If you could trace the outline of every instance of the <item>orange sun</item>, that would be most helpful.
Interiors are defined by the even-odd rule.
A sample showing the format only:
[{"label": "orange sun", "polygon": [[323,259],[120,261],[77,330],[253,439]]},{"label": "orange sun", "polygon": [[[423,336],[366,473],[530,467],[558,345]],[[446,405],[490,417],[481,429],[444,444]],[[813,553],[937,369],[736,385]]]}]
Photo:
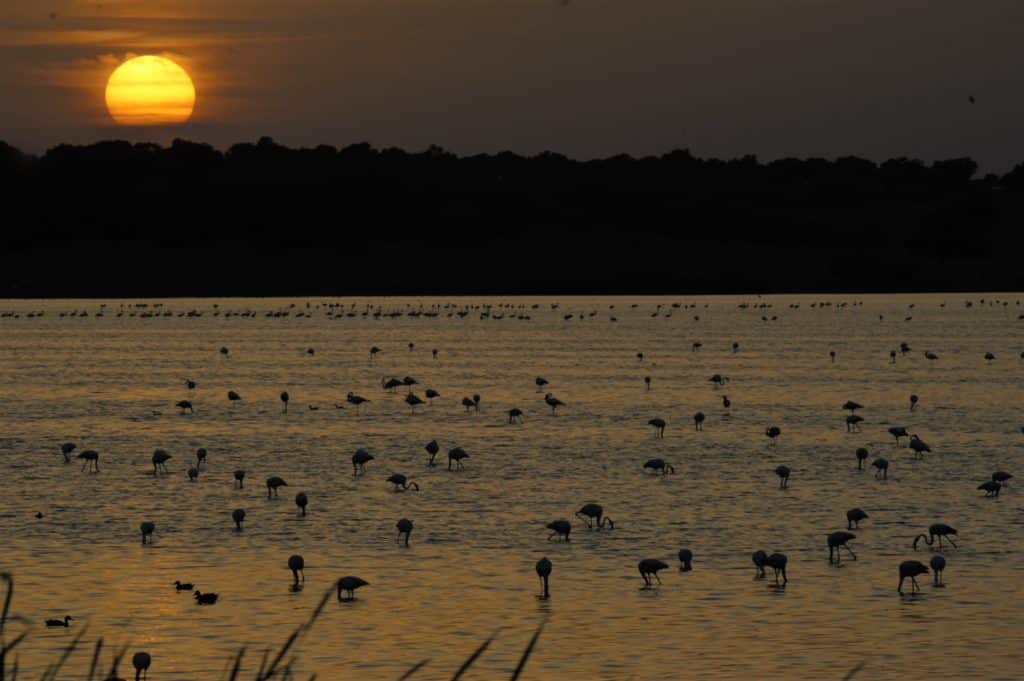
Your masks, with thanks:
[{"label": "orange sun", "polygon": [[120,125],[138,126],[180,124],[188,121],[193,112],[196,96],[195,87],[187,72],[172,60],[156,56],[141,56],[124,61],[111,75],[106,86],[105,98],[108,110],[112,118]]}]

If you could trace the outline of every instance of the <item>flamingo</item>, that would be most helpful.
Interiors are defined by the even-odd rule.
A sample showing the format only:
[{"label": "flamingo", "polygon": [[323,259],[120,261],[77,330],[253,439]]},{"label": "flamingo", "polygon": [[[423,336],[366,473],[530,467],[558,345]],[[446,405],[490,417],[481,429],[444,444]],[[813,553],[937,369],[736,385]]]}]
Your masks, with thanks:
[{"label": "flamingo", "polygon": [[380,348],[376,346],[372,346],[369,351],[371,362],[381,350]]},{"label": "flamingo", "polygon": [[883,457],[877,457],[870,465],[876,469],[875,479],[887,479],[887,473],[889,465],[888,460]]},{"label": "flamingo", "polygon": [[187,470],[187,474],[190,482],[196,482],[199,475],[199,469],[193,466]]},{"label": "flamingo", "polygon": [[858,409],[862,409],[863,405],[853,401],[846,401],[842,407],[844,410],[848,410],[852,413]]},{"label": "flamingo", "polygon": [[716,373],[708,379],[709,382],[713,382],[716,388],[720,387],[729,382],[729,378],[720,374]]},{"label": "flamingo", "polygon": [[190,400],[181,400],[175,403],[175,407],[181,409],[181,414],[184,414],[186,410],[194,414],[194,410],[193,405]]},{"label": "flamingo", "polygon": [[991,352],[986,352],[984,356],[984,359],[988,361],[992,361],[992,360],[996,359],[995,355]]},{"label": "flamingo", "polygon": [[244,487],[245,470],[239,469],[234,471],[233,475],[236,487],[239,489],[245,488]]},{"label": "flamingo", "polygon": [[890,427],[888,431],[896,440],[896,445],[899,446],[901,437],[910,437],[905,427]]},{"label": "flamingo", "polygon": [[680,571],[684,572],[688,571],[692,571],[692,564],[693,554],[691,550],[683,548],[678,553],[678,557],[681,564],[680,567]]},{"label": "flamingo", "polygon": [[381,384],[384,389],[389,392],[394,392],[397,387],[403,385],[402,381],[394,377],[388,378],[381,378]]},{"label": "flamingo", "polygon": [[161,449],[156,449],[152,456],[152,461],[154,469],[154,476],[161,472],[168,472],[165,462],[172,458],[167,452]]},{"label": "flamingo", "polygon": [[177,580],[173,583],[177,591],[190,591],[194,589],[194,585],[191,583],[183,583]]},{"label": "flamingo", "polygon": [[470,409],[476,405],[473,400],[467,396],[462,398],[461,403],[466,409],[467,414]]},{"label": "flamingo", "polygon": [[235,509],[232,513],[232,519],[236,526],[236,531],[242,531],[242,523],[246,517],[246,510],[238,508],[240,509]]},{"label": "flamingo", "polygon": [[540,393],[543,387],[549,384],[549,380],[539,376],[535,378],[535,384],[537,388],[537,392]]},{"label": "flamingo", "polygon": [[864,420],[861,416],[854,414],[848,415],[845,420],[848,433],[849,432],[860,432],[860,423]]},{"label": "flamingo", "polygon": [[211,605],[216,603],[220,595],[216,593],[201,593],[198,589],[192,594],[198,605]]},{"label": "flamingo", "polygon": [[694,414],[695,430],[698,431],[703,431],[703,424],[706,418],[703,412],[698,411]]},{"label": "flamingo", "polygon": [[304,517],[307,513],[306,514],[306,510],[308,503],[308,498],[306,492],[299,492],[295,498],[295,502],[296,506],[300,509],[300,515]]},{"label": "flamingo", "polygon": [[71,442],[66,442],[61,445],[60,448],[65,464],[70,463],[71,460],[70,455],[76,448],[76,444]]},{"label": "flamingo", "polygon": [[610,529],[614,529],[614,523],[612,519],[604,515],[602,506],[595,503],[588,503],[583,506],[575,515],[585,521],[588,527],[592,529],[596,524],[598,530],[602,529],[607,525]]},{"label": "flamingo", "polygon": [[661,570],[665,569],[669,566],[661,560],[648,558],[641,560],[638,564],[638,570],[644,582],[645,588],[649,588],[653,586],[651,577],[657,580],[657,584],[661,585],[662,583],[657,573]]},{"label": "flamingo", "polygon": [[752,560],[756,568],[755,579],[761,579],[765,578],[765,567],[767,563],[767,554],[762,550],[757,550],[752,555]]},{"label": "flamingo", "polygon": [[766,558],[764,563],[767,567],[771,567],[774,571],[776,587],[778,584],[778,579],[781,572],[783,579],[782,587],[788,584],[788,578],[786,572],[786,567],[788,560],[785,554],[777,553],[773,553]]},{"label": "flamingo", "polygon": [[436,455],[439,453],[440,449],[439,445],[436,440],[431,440],[425,447],[425,449],[429,455],[428,466],[432,467],[436,465],[435,460]]},{"label": "flamingo", "polygon": [[[355,599],[355,590],[364,586],[370,585],[369,583],[359,577],[351,576],[345,576],[338,580],[337,585],[337,597],[339,602],[346,601],[351,601]],[[342,593],[348,593],[348,598],[342,599]]]},{"label": "flamingo", "polygon": [[233,390],[229,390],[227,394],[228,400],[233,403],[236,402],[241,401],[241,396],[237,392]]},{"label": "flamingo", "polygon": [[915,394],[911,394],[909,399],[910,403],[910,411],[914,411],[919,401],[919,397]]},{"label": "flamingo", "polygon": [[395,492],[405,491],[412,487],[415,491],[419,491],[419,484],[413,481],[408,481],[406,476],[402,474],[396,473],[390,476],[387,480],[387,482],[393,483]]},{"label": "flamingo", "polygon": [[863,470],[864,463],[869,455],[869,451],[865,448],[858,448],[855,453],[858,463],[858,470]]},{"label": "flamingo", "polygon": [[565,403],[560,400],[556,398],[550,393],[545,395],[544,402],[551,407],[553,415],[558,406],[564,406]]},{"label": "flamingo", "polygon": [[460,469],[464,468],[462,461],[470,456],[460,447],[455,447],[448,452],[448,470],[452,470],[453,461],[456,465],[456,469]]},{"label": "flamingo", "polygon": [[978,490],[984,490],[986,493],[985,497],[998,497],[1002,486],[999,482],[993,481],[986,481],[977,487]]},{"label": "flamingo", "polygon": [[196,452],[196,466],[199,467],[206,463],[208,451],[204,448],[198,448]]},{"label": "flamingo", "polygon": [[84,461],[82,469],[83,472],[89,469],[97,473],[99,472],[98,464],[99,454],[93,450],[87,450],[80,453],[77,458]]},{"label": "flamingo", "polygon": [[915,434],[910,436],[909,446],[915,453],[915,458],[923,458],[923,453],[932,451],[930,447]]},{"label": "flamingo", "polygon": [[766,436],[770,439],[770,444],[773,445],[777,444],[777,440],[781,433],[781,429],[777,426],[773,426],[767,428],[765,432]]},{"label": "flamingo", "polygon": [[564,539],[564,541],[570,542],[571,524],[568,520],[560,519],[562,520],[556,520],[546,525],[547,529],[553,530],[548,537],[549,542],[554,537],[558,536]]},{"label": "flamingo", "polygon": [[834,350],[829,352],[830,357],[831,359],[831,363],[835,364],[836,357],[836,353]]},{"label": "flamingo", "polygon": [[646,391],[650,391],[651,385],[651,376],[648,375],[644,377],[645,389]]},{"label": "flamingo", "polygon": [[923,564],[915,560],[907,560],[899,564],[899,578],[898,593],[903,596],[902,587],[905,579],[909,577],[912,582],[912,594],[921,590],[915,578],[916,576],[928,573],[928,568]]},{"label": "flamingo", "polygon": [[651,469],[655,474],[659,473],[662,475],[673,474],[675,473],[674,468],[671,464],[666,463],[663,459],[655,458],[656,459],[651,459],[644,463],[643,468],[645,469]]},{"label": "flamingo", "polygon": [[1008,481],[1014,476],[1004,471],[997,471],[992,474],[991,478],[993,482],[998,482],[1004,486],[1008,486]]},{"label": "flamingo", "polygon": [[931,361],[938,360],[939,356],[935,353],[931,351],[926,351],[924,354],[927,359]]},{"label": "flamingo", "polygon": [[283,405],[282,413],[287,413],[288,404],[290,399],[289,393],[286,391],[280,392],[280,399]]},{"label": "flamingo", "polygon": [[854,527],[859,528],[859,521],[869,518],[868,514],[859,508],[854,508],[847,511],[846,515],[848,522],[848,529],[854,529]]},{"label": "flamingo", "polygon": [[288,567],[293,573],[293,585],[298,585],[300,580],[300,572],[301,574],[301,581],[304,582],[304,557],[298,554],[295,554],[290,556],[287,563]]},{"label": "flamingo", "polygon": [[474,410],[478,412],[481,399],[480,394],[474,394],[472,397],[473,404],[474,406]]},{"label": "flamingo", "polygon": [[425,396],[427,397],[431,404],[433,399],[441,396],[439,392],[433,389],[428,388],[425,392]]},{"label": "flamingo", "polygon": [[790,468],[784,465],[780,465],[773,470],[780,480],[779,485],[780,490],[788,487],[791,470]]},{"label": "flamingo", "polygon": [[546,556],[539,559],[535,565],[535,569],[540,579],[542,588],[542,593],[541,598],[545,600],[549,598],[549,592],[548,583],[552,568],[552,563]]},{"label": "flamingo", "polygon": [[149,539],[149,543],[152,544],[152,535],[155,530],[155,523],[149,521],[145,521],[140,524],[140,530],[142,538],[142,543],[144,546],[147,542],[147,536]]},{"label": "flamingo", "polygon": [[827,537],[827,543],[829,550],[829,563],[833,563],[833,553],[835,553],[836,560],[836,564],[841,563],[841,555],[840,548],[846,549],[850,554],[854,561],[857,559],[856,554],[848,547],[848,542],[856,538],[856,535],[845,531],[831,532]]},{"label": "flamingo", "polygon": [[935,523],[929,526],[927,536],[923,533],[916,536],[912,545],[915,551],[919,541],[924,540],[928,546],[932,546],[936,537],[938,538],[938,545],[941,550],[943,536],[954,548],[958,548],[957,545],[950,535],[958,535],[958,531],[954,528],[944,523]]},{"label": "flamingo", "polygon": [[518,408],[511,408],[508,413],[508,423],[513,424],[517,423],[522,424],[523,422],[523,411]]},{"label": "flamingo", "polygon": [[355,476],[361,473],[365,473],[365,464],[375,458],[372,455],[364,449],[359,449],[352,455],[352,462]]},{"label": "flamingo", "polygon": [[273,476],[266,479],[266,484],[268,491],[268,499],[271,499],[272,492],[274,497],[278,496],[278,488],[282,486],[287,486],[287,483],[281,478],[277,476]]},{"label": "flamingo", "polygon": [[405,539],[404,543],[408,548],[411,531],[413,530],[413,522],[405,518],[401,518],[396,524],[396,528],[398,532],[396,539],[396,543],[401,540],[402,535],[405,534]]},{"label": "flamingo", "polygon": [[416,395],[411,392],[406,395],[404,400],[410,407],[410,411],[414,413],[415,406],[424,404],[426,402]]},{"label": "flamingo", "polygon": [[943,556],[935,554],[931,557],[930,562],[934,577],[933,583],[935,587],[941,587],[945,585],[942,582],[942,574],[946,566],[946,560]]},{"label": "flamingo", "polygon": [[724,409],[728,410],[731,406],[731,402],[728,397],[723,395],[722,401],[722,405]]},{"label": "flamingo", "polygon": [[365,403],[370,402],[368,399],[350,392],[346,395],[346,401],[351,404],[355,405],[357,410],[357,416],[359,413],[361,405]]},{"label": "flamingo", "polygon": [[660,418],[653,418],[648,421],[648,425],[649,425],[655,428],[655,438],[663,438],[666,425],[665,420]]},{"label": "flamingo", "polygon": [[184,382],[188,390],[190,390],[190,391],[195,389],[197,385],[195,381],[188,379],[184,379]]}]

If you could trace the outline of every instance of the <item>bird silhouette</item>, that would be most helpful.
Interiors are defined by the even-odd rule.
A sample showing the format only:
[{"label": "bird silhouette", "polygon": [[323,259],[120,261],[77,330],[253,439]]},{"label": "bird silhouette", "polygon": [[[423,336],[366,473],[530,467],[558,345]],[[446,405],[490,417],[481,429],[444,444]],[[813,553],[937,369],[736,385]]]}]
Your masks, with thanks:
[{"label": "bird silhouette", "polygon": [[289,557],[287,563],[288,569],[293,573],[293,584],[296,585],[300,583],[300,573],[301,575],[301,581],[304,582],[304,557],[298,554],[294,554]]},{"label": "bird silhouette", "polygon": [[703,424],[706,418],[703,412],[698,411],[694,415],[695,431],[703,431]]},{"label": "bird silhouette", "polygon": [[584,520],[589,528],[593,529],[596,525],[597,529],[602,529],[607,525],[609,529],[614,529],[614,523],[611,518],[604,515],[603,507],[595,503],[587,503],[574,515]]},{"label": "bird silhouette", "polygon": [[162,472],[169,472],[166,466],[166,462],[172,458],[167,452],[161,449],[156,449],[152,456],[152,461],[154,469],[154,476]]},{"label": "bird silhouette", "polygon": [[769,438],[771,446],[777,444],[778,437],[781,435],[781,429],[775,425],[770,427],[766,428],[765,435]]},{"label": "bird silhouette", "polygon": [[266,481],[266,485],[268,492],[267,498],[270,499],[278,496],[278,489],[283,486],[287,486],[287,483],[281,478],[277,476],[271,476]]},{"label": "bird silhouette", "polygon": [[[351,576],[345,576],[338,580],[337,585],[337,598],[339,602],[347,601],[351,601],[355,599],[355,591],[362,587],[370,584],[359,577]],[[347,593],[349,597],[343,598],[342,593]]]},{"label": "bird silhouette", "polygon": [[413,481],[408,481],[406,476],[402,474],[396,473],[388,477],[387,482],[393,483],[395,492],[405,491],[411,488],[419,492],[419,484]]},{"label": "bird silhouette", "polygon": [[788,560],[785,554],[777,553],[773,553],[765,559],[765,566],[773,568],[776,586],[779,585],[778,581],[781,573],[783,580],[782,586],[788,585],[788,578],[786,572],[786,567]]},{"label": "bird silhouette", "polygon": [[288,405],[290,398],[289,394],[286,390],[280,393],[280,399],[282,403],[283,407],[282,412],[287,414]]},{"label": "bird silhouette", "polygon": [[888,460],[883,457],[877,457],[870,465],[876,469],[875,478],[878,479],[887,479],[887,474],[889,466]]},{"label": "bird silhouette", "polygon": [[65,442],[60,447],[61,451],[65,464],[70,463],[71,460],[70,455],[76,448],[76,444],[71,442]]},{"label": "bird silhouette", "polygon": [[660,438],[664,438],[664,432],[666,425],[665,420],[660,418],[653,418],[648,421],[648,425],[652,426],[655,430],[655,437]]},{"label": "bird silhouette", "polygon": [[909,446],[915,453],[915,458],[923,458],[923,454],[926,452],[932,452],[931,448],[915,434],[910,435]]},{"label": "bird silhouette", "polygon": [[354,475],[358,475],[361,473],[365,474],[365,465],[370,461],[374,460],[374,457],[364,449],[359,449],[352,455],[352,462],[354,471]]},{"label": "bird silhouette", "polygon": [[549,542],[553,538],[557,536],[563,539],[567,542],[570,541],[571,524],[568,520],[560,519],[547,524],[546,528],[552,530],[548,537]]},{"label": "bird silhouette", "polygon": [[44,624],[49,628],[61,627],[65,628],[69,628],[69,622],[75,618],[70,616],[66,616],[62,619],[47,619]]},{"label": "bird silhouette", "polygon": [[928,568],[923,564],[915,560],[907,560],[899,564],[899,575],[898,594],[903,595],[902,586],[906,578],[910,578],[912,582],[912,594],[921,590],[916,580],[916,576],[928,573]]},{"label": "bird silhouette", "polygon": [[198,590],[196,590],[193,595],[198,605],[211,605],[216,603],[220,595],[216,593],[202,593]]},{"label": "bird silhouette", "polygon": [[152,535],[155,530],[155,524],[149,521],[145,521],[140,524],[140,528],[142,539],[142,543],[144,546],[147,542],[147,538],[149,539],[149,543],[152,544]]},{"label": "bird silhouette", "polygon": [[929,526],[927,536],[923,533],[916,536],[913,542],[913,549],[916,550],[919,541],[924,540],[928,546],[933,546],[934,540],[938,537],[938,547],[942,549],[942,541],[944,537],[954,548],[959,548],[951,536],[958,535],[958,531],[954,528],[944,523],[935,523]]},{"label": "bird silhouette", "polygon": [[779,488],[783,489],[787,488],[791,472],[790,468],[784,465],[775,467],[774,472],[779,478]]},{"label": "bird silhouette", "polygon": [[82,469],[84,473],[87,469],[97,473],[99,472],[98,464],[99,454],[94,450],[86,450],[77,455],[77,458],[84,461]]},{"label": "bird silhouette", "polygon": [[666,463],[663,459],[655,458],[645,462],[643,466],[644,469],[651,469],[653,473],[657,474],[666,475],[675,473],[674,468],[671,464]]},{"label": "bird silhouette", "polygon": [[648,558],[641,560],[638,564],[638,570],[644,582],[645,588],[649,588],[653,587],[652,578],[660,585],[663,583],[657,573],[661,570],[665,569],[669,566],[661,560]]},{"label": "bird silhouette", "polygon": [[859,508],[854,508],[847,511],[846,515],[848,522],[848,529],[859,528],[859,521],[869,518],[868,514]]},{"label": "bird silhouette", "polygon": [[869,456],[869,451],[865,448],[859,448],[855,450],[855,455],[857,459],[857,464],[858,470],[863,470],[864,462]]},{"label": "bird silhouette", "polygon": [[301,516],[306,516],[306,510],[308,503],[308,498],[306,492],[299,492],[295,498],[295,503],[299,510]]},{"label": "bird silhouette", "polygon": [[140,679],[148,678],[148,669],[150,668],[152,661],[151,654],[144,652],[136,652],[132,658],[132,664],[136,671],[135,681],[140,681]]},{"label": "bird silhouette", "polygon": [[888,431],[896,440],[897,446],[900,446],[900,437],[910,437],[905,427],[890,427]]},{"label": "bird silhouette", "polygon": [[194,413],[194,408],[192,402],[188,400],[181,400],[175,403],[175,407],[181,409],[181,413],[184,414],[186,410],[190,413]]},{"label": "bird silhouette", "polygon": [[845,549],[848,551],[853,560],[857,560],[856,555],[848,545],[849,541],[856,539],[856,535],[845,531],[839,531],[828,534],[827,538],[827,543],[829,550],[829,563],[833,563],[833,554],[835,553],[836,564],[841,563],[841,555],[840,548]]},{"label": "bird silhouette", "polygon": [[233,475],[236,487],[240,489],[244,488],[245,470],[239,469],[234,471]]},{"label": "bird silhouette", "polygon": [[508,423],[510,424],[523,423],[523,411],[518,408],[513,408],[508,411]]},{"label": "bird silhouette", "polygon": [[997,471],[991,474],[991,479],[993,482],[997,482],[1004,486],[1008,486],[1008,481],[1014,476],[1004,471]]},{"label": "bird silhouette", "polygon": [[425,404],[425,401],[416,395],[410,392],[406,396],[404,400],[409,406],[411,412],[414,412],[415,407],[419,405]]},{"label": "bird silhouette", "polygon": [[435,459],[436,455],[440,452],[440,446],[436,440],[431,440],[425,447],[429,457],[427,465],[431,467],[436,466]]},{"label": "bird silhouette", "polygon": [[356,406],[357,416],[360,412],[360,409],[363,404],[371,401],[368,399],[350,392],[349,392],[346,397],[347,402]]},{"label": "bird silhouette", "polygon": [[756,568],[755,578],[761,579],[765,577],[765,567],[767,564],[768,555],[762,550],[758,550],[752,553],[752,561]]},{"label": "bird silhouette", "polygon": [[413,522],[405,518],[401,518],[396,524],[396,528],[398,532],[396,542],[400,541],[403,535],[405,536],[404,545],[408,547],[411,532],[413,529]]},{"label": "bird silhouette", "polygon": [[227,394],[228,400],[233,403],[240,401],[242,399],[239,393],[233,390],[229,390]]},{"label": "bird silhouette", "polygon": [[232,513],[232,519],[236,526],[237,531],[242,531],[242,523],[245,519],[246,513],[244,509],[235,509]]},{"label": "bird silhouette", "polygon": [[191,583],[184,583],[178,580],[173,583],[177,591],[190,591],[194,589],[194,585]]},{"label": "bird silhouette", "polygon": [[552,562],[546,557],[542,557],[535,565],[535,569],[540,579],[542,592],[540,597],[545,600],[549,598],[549,579],[552,569]]},{"label": "bird silhouette", "polygon": [[692,566],[693,554],[691,550],[683,548],[678,552],[678,556],[680,563],[680,571],[685,572],[692,571]]},{"label": "bird silhouette", "polygon": [[556,409],[560,406],[564,406],[565,403],[560,400],[556,398],[550,393],[545,395],[544,402],[551,407],[553,415]]},{"label": "bird silhouette", "polygon": [[991,481],[985,481],[976,488],[979,490],[984,490],[986,493],[985,497],[998,497],[1002,486],[999,482]]},{"label": "bird silhouette", "polygon": [[461,447],[456,447],[448,451],[448,470],[452,470],[453,462],[458,470],[464,468],[463,460],[470,457]]},{"label": "bird silhouette", "polygon": [[932,570],[934,579],[933,584],[936,587],[941,587],[945,585],[942,582],[942,575],[946,565],[946,559],[942,556],[937,554],[932,556],[929,563]]}]

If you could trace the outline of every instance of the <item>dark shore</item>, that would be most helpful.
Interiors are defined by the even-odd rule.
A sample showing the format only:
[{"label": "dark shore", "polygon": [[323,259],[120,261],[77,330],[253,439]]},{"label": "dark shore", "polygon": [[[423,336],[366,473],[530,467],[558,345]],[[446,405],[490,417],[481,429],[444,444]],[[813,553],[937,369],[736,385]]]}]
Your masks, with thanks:
[{"label": "dark shore", "polygon": [[928,164],[903,158],[877,163],[858,158],[782,160],[763,163],[752,157],[726,161],[696,158],[684,150],[641,159],[625,156],[582,162],[551,153],[528,157],[507,153],[459,158],[437,147],[418,153],[360,145],[292,150],[266,139],[221,150],[180,140],[167,147],[113,141],[80,147],[61,145],[36,158],[0,143],[0,180],[5,188],[9,235],[0,254],[0,297],[77,297],[476,294],[651,294],[984,291],[1023,290],[1024,163],[1005,175],[980,175],[972,159],[955,159]]}]

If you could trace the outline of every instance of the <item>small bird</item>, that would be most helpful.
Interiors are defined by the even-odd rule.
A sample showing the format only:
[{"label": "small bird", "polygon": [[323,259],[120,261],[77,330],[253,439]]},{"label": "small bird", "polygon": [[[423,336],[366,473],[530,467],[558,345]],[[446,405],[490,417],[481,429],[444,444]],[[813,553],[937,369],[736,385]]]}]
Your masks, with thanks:
[{"label": "small bird", "polygon": [[405,537],[404,545],[408,547],[411,532],[413,529],[413,523],[406,518],[402,518],[396,523],[396,527],[398,534],[395,541],[399,543],[404,533]]},{"label": "small bird", "polygon": [[155,523],[149,521],[145,521],[140,524],[140,529],[142,537],[142,543],[144,546],[147,542],[147,536],[149,539],[149,543],[152,544],[152,535],[155,530]]},{"label": "small bird", "polygon": [[357,410],[357,415],[359,414],[360,408],[364,403],[370,402],[370,400],[361,396],[355,394],[351,392],[349,392],[346,397],[346,401],[351,404],[355,405]]},{"label": "small bird", "polygon": [[508,424],[523,424],[523,411],[518,408],[511,408],[508,413]]},{"label": "small bird", "polygon": [[552,531],[548,538],[549,542],[553,538],[557,536],[568,542],[570,542],[571,524],[568,520],[560,519],[547,524],[546,527]]},{"label": "small bird", "polygon": [[706,418],[703,412],[698,411],[694,414],[695,430],[698,431],[703,431],[703,424]]},{"label": "small bird", "polygon": [[178,580],[173,583],[177,591],[192,591],[194,588],[194,584],[190,583],[184,583]]},{"label": "small bird", "polygon": [[73,620],[74,618],[70,616],[65,616],[63,620],[59,619],[47,619],[44,624],[49,628],[58,627],[69,628],[69,621]]},{"label": "small bird", "polygon": [[162,472],[169,472],[166,466],[166,462],[172,458],[167,452],[161,449],[156,449],[152,456],[152,461],[154,469],[154,476]]},{"label": "small bird", "polygon": [[781,435],[781,430],[778,426],[767,427],[765,434],[770,440],[771,445],[777,444],[778,437]]},{"label": "small bird", "polygon": [[289,394],[286,390],[280,393],[280,399],[283,405],[282,413],[287,413],[288,405],[290,398]]},{"label": "small bird", "polygon": [[875,479],[887,479],[887,473],[889,466],[888,460],[883,457],[877,457],[870,465],[876,469]]},{"label": "small bird", "polygon": [[659,418],[653,418],[648,421],[648,425],[649,425],[655,428],[655,437],[660,438],[664,438],[664,432],[666,425],[666,420]]},{"label": "small bird", "polygon": [[266,479],[266,484],[268,492],[268,499],[278,496],[278,489],[282,486],[287,486],[287,484],[281,477],[273,476]]},{"label": "small bird", "polygon": [[864,463],[869,455],[869,451],[865,448],[858,448],[855,452],[858,464],[858,470],[863,470]]},{"label": "small bird", "polygon": [[650,391],[651,385],[651,376],[648,375],[644,377],[645,389],[646,391]]},{"label": "small bird", "polygon": [[888,430],[889,433],[895,437],[897,446],[900,446],[900,437],[909,437],[909,434],[905,427],[890,427]]},{"label": "small bird", "polygon": [[693,554],[691,550],[683,548],[678,553],[678,557],[681,564],[680,567],[680,571],[684,572],[688,571],[692,571],[692,564]]},{"label": "small bird", "polygon": [[909,399],[910,403],[910,411],[914,411],[917,406],[919,401],[919,397],[915,394],[911,394]]},{"label": "small bird", "polygon": [[928,573],[928,568],[923,564],[915,560],[903,561],[899,566],[899,577],[898,594],[903,595],[902,586],[905,579],[909,577],[912,582],[912,594],[921,590],[915,579],[916,576]]},{"label": "small bird", "polygon": [[537,392],[540,392],[544,386],[548,385],[549,381],[542,377],[539,376],[535,378],[535,384],[537,387]]},{"label": "small bird", "polygon": [[644,582],[645,588],[649,588],[653,586],[652,581],[652,576],[660,586],[663,583],[657,573],[661,570],[665,569],[669,566],[661,560],[648,558],[641,560],[638,564],[638,570]]},{"label": "small bird", "polygon": [[854,508],[847,511],[846,515],[848,522],[848,529],[854,529],[855,527],[859,528],[859,521],[869,518],[868,514],[859,508]]},{"label": "small bird", "polygon": [[233,390],[229,390],[227,394],[228,400],[233,403],[236,402],[241,401],[241,397],[240,394]]},{"label": "small bird", "polygon": [[240,489],[245,487],[244,486],[245,470],[239,469],[235,470],[233,474],[235,482],[235,486]]},{"label": "small bird", "polygon": [[560,400],[556,398],[550,393],[545,395],[544,402],[551,407],[553,415],[558,406],[564,406],[565,403]]},{"label": "small bird", "polygon": [[923,453],[932,451],[930,447],[915,434],[910,435],[909,446],[915,453],[915,458],[923,458]]},{"label": "small bird", "polygon": [[767,554],[762,550],[757,550],[752,555],[752,560],[756,568],[755,579],[763,579],[765,576],[765,567],[767,563]]},{"label": "small bird", "polygon": [[791,472],[790,468],[784,465],[779,465],[774,470],[775,474],[779,477],[779,488],[783,489],[787,488]]},{"label": "small bird", "polygon": [[188,400],[181,400],[175,403],[175,405],[177,408],[181,409],[181,413],[184,414],[186,410],[194,414],[194,408],[192,403]]},{"label": "small bird", "polygon": [[[369,583],[358,577],[352,576],[341,577],[337,583],[337,597],[339,602],[346,601],[351,601],[355,599],[355,590],[363,586],[369,585]],[[349,597],[343,598],[342,593],[347,593]]]},{"label": "small bird", "polygon": [[542,593],[541,598],[545,600],[549,598],[549,592],[548,583],[552,568],[552,563],[547,557],[543,557],[535,564],[535,569],[541,581]]},{"label": "small bird", "polygon": [[431,404],[433,399],[441,396],[439,392],[433,389],[427,389],[425,392],[425,396],[427,397]]},{"label": "small bird", "polygon": [[995,471],[991,477],[992,481],[1000,483],[1004,486],[1008,486],[1008,481],[1014,476],[1004,471]]},{"label": "small bird", "polygon": [[611,518],[604,515],[602,506],[595,503],[588,503],[583,506],[575,515],[585,521],[588,527],[592,529],[596,526],[598,530],[602,529],[607,525],[609,529],[614,529],[614,523]]},{"label": "small bird", "polygon": [[419,405],[425,404],[425,401],[416,395],[410,392],[406,396],[404,400],[409,406],[411,412],[414,412],[415,407]]},{"label": "small bird", "polygon": [[236,526],[236,531],[242,531],[242,523],[245,519],[246,513],[244,509],[235,509],[232,513],[232,519]]},{"label": "small bird", "polygon": [[854,412],[858,409],[862,409],[863,405],[853,401],[847,401],[843,404],[842,408],[849,411]]},{"label": "small bird", "polygon": [[864,421],[863,417],[856,414],[848,415],[845,420],[848,433],[849,432],[860,432],[860,424]]},{"label": "small bird", "polygon": [[226,346],[222,346],[219,351],[222,356],[226,359],[229,355],[229,350]]},{"label": "small bird", "polygon": [[427,465],[431,467],[436,466],[435,459],[436,455],[440,452],[440,447],[436,440],[431,440],[425,447],[425,449],[429,455],[429,457]]},{"label": "small bird", "polygon": [[196,467],[190,467],[187,472],[188,477],[191,482],[195,482],[199,475],[199,469]]},{"label": "small bird", "polygon": [[193,595],[198,605],[211,605],[216,603],[220,595],[216,593],[202,593],[198,590],[196,590]]},{"label": "small bird", "polygon": [[308,498],[305,492],[299,492],[295,498],[295,503],[299,510],[301,516],[306,516],[306,510],[308,503]]}]

